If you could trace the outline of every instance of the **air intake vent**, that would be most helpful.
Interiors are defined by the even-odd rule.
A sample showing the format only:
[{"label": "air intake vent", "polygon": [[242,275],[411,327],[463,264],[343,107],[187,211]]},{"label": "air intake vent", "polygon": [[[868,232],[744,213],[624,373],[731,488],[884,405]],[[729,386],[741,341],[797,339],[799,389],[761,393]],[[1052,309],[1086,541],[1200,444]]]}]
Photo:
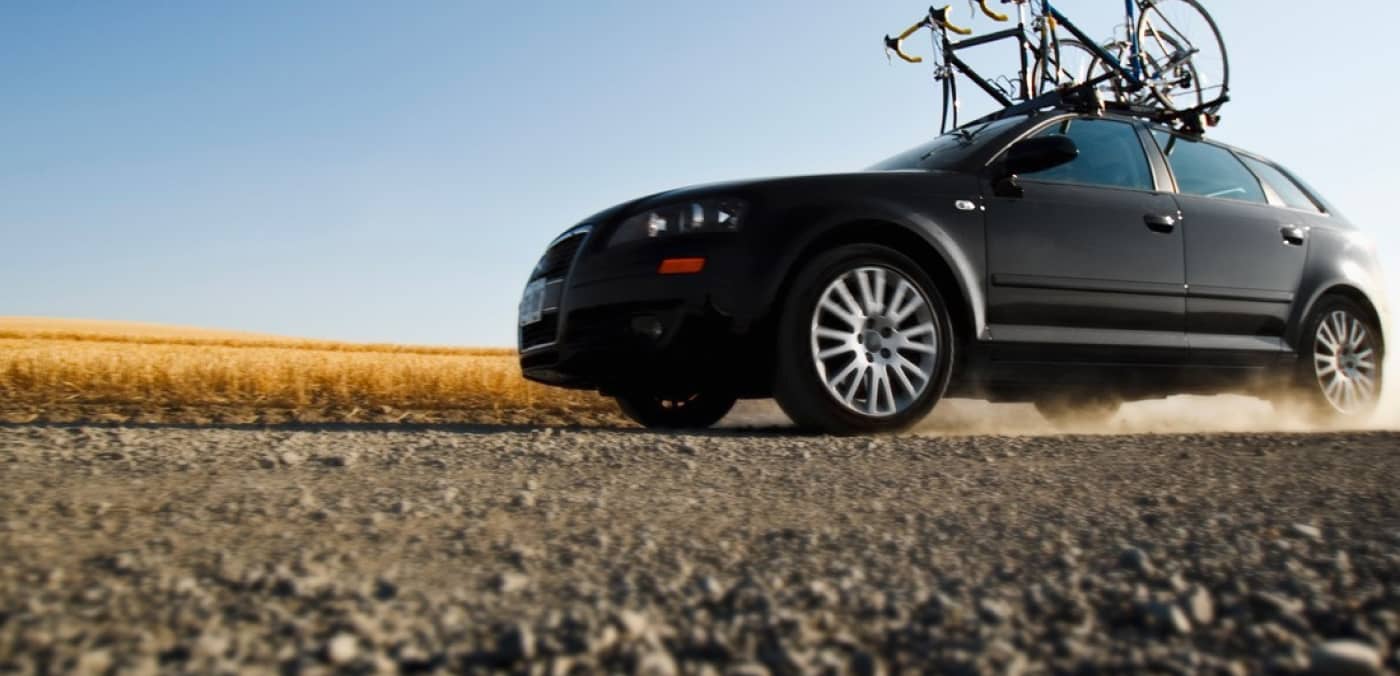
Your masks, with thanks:
[{"label": "air intake vent", "polygon": [[543,278],[557,278],[565,276],[572,264],[579,250],[587,237],[587,230],[572,234],[560,240],[551,246],[539,263],[531,279]]},{"label": "air intake vent", "polygon": [[556,341],[558,329],[558,312],[552,312],[544,315],[541,320],[521,328],[519,343],[522,352],[541,346],[550,344]]}]

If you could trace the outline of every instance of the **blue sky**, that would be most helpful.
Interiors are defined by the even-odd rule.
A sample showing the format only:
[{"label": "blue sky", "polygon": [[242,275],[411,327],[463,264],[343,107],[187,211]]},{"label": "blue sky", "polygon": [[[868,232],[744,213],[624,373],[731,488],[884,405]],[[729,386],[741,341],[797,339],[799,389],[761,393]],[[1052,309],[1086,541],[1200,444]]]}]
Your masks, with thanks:
[{"label": "blue sky", "polygon": [[[588,3],[384,2],[12,2],[0,7],[0,313],[152,321],[340,339],[471,345],[512,345],[515,305],[525,277],[548,239],[583,216],[621,200],[666,188],[727,178],[859,169],[936,133],[938,97],[924,68],[885,63],[879,39],[918,18],[919,2],[658,2],[603,0]],[[1391,128],[1400,5],[1369,2],[1359,20],[1307,1],[1210,3],[1231,51],[1235,98],[1216,137],[1268,155],[1298,171],[1378,240],[1394,289],[1400,275],[1400,235],[1390,197],[1400,189],[1400,147]],[[1122,6],[1111,0],[1064,0],[1059,7],[1097,35],[1108,35]]]}]

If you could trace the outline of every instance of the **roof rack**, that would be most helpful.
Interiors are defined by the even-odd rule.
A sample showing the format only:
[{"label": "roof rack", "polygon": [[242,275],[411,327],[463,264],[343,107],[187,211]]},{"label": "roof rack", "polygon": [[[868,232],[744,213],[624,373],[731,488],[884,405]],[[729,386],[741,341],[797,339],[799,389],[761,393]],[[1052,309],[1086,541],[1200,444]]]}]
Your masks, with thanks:
[{"label": "roof rack", "polygon": [[[1099,115],[1109,112],[1175,128],[1185,134],[1198,137],[1204,135],[1206,128],[1216,126],[1220,119],[1217,114],[1207,111],[1204,107],[1178,111],[1165,110],[1158,107],[1115,101],[1105,101],[1099,94],[1098,87],[1107,77],[1063,88],[1008,106],[958,127],[961,128],[1045,110],[1061,110],[1093,115]],[[1225,97],[1212,105],[1216,106],[1229,100]]]}]

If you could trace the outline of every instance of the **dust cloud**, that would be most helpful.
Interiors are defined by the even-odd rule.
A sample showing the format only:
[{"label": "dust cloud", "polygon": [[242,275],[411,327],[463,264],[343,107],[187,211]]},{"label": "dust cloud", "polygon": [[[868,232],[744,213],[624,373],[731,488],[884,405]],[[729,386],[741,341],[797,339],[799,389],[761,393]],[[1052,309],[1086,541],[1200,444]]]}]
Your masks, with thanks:
[{"label": "dust cloud", "polygon": [[[941,401],[933,413],[909,432],[918,435],[1046,435],[1069,434],[1172,434],[1250,432],[1315,432],[1353,430],[1400,430],[1400,359],[1388,355],[1384,364],[1382,400],[1370,420],[1334,425],[1321,423],[1261,399],[1236,395],[1200,396],[1185,395],[1125,404],[1108,420],[1087,418],[1078,421],[1051,423],[1030,404],[995,404],[984,401],[953,399]],[[720,426],[729,429],[779,428],[792,426],[790,421],[773,400],[740,401]],[[1387,337],[1400,336],[1400,324],[1386,318]]]},{"label": "dust cloud", "polygon": [[[951,399],[941,402],[932,414],[909,433],[919,435],[1002,435],[1025,436],[1069,434],[1166,434],[1256,432],[1295,432],[1334,431],[1344,429],[1400,429],[1396,391],[1392,386],[1373,419],[1364,423],[1338,426],[1322,425],[1258,398],[1235,395],[1201,396],[1183,395],[1162,399],[1126,403],[1109,419],[1052,423],[1039,414],[1031,404],[995,404],[977,400]],[[778,428],[790,426],[790,422],[773,401],[742,401],[720,426],[727,428]],[[1394,375],[1396,360],[1389,360],[1387,376]]]},{"label": "dust cloud", "polygon": [[1400,361],[1394,358],[1388,357],[1384,369],[1383,383],[1385,383],[1382,398],[1373,421],[1373,426],[1379,429],[1400,429],[1400,392],[1396,392],[1400,384],[1396,379],[1400,377]]},{"label": "dust cloud", "polygon": [[[1377,429],[1400,429],[1400,379],[1400,359],[1387,351],[1386,359],[1383,365],[1383,393],[1373,423]],[[1387,345],[1395,342],[1397,336],[1400,336],[1400,323],[1392,316],[1382,319],[1382,325],[1387,327],[1385,334]]]},{"label": "dust cloud", "polygon": [[1084,420],[1053,424],[1039,415],[1034,406],[1022,404],[998,404],[961,400],[943,401],[938,410],[915,429],[915,434],[1001,434],[1024,435],[1060,434],[1172,434],[1250,432],[1258,433],[1335,431],[1349,429],[1395,429],[1397,421],[1383,405],[1373,420],[1347,424],[1322,424],[1265,400],[1237,395],[1197,396],[1184,395],[1160,399],[1125,403],[1115,415],[1106,420]]}]

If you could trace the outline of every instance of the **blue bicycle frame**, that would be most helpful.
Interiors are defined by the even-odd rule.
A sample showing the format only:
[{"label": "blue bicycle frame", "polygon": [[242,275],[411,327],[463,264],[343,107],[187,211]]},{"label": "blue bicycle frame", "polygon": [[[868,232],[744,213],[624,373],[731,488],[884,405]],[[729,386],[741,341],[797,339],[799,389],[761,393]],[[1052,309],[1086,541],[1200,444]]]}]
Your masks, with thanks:
[{"label": "blue bicycle frame", "polygon": [[1134,0],[1125,0],[1125,14],[1128,28],[1131,38],[1130,40],[1131,50],[1130,58],[1132,62],[1132,73],[1134,78],[1141,79],[1142,75],[1142,64],[1138,54],[1140,49],[1138,32],[1136,29],[1135,12],[1136,8]]},{"label": "blue bicycle frame", "polygon": [[1075,25],[1064,15],[1052,6],[1050,0],[1041,0],[1043,16],[1049,17],[1066,29],[1114,71],[1123,76],[1132,90],[1136,90],[1146,86],[1143,62],[1141,56],[1139,38],[1136,28],[1136,7],[1135,0],[1125,0],[1125,12],[1131,37],[1129,59],[1130,63],[1126,66]]}]

